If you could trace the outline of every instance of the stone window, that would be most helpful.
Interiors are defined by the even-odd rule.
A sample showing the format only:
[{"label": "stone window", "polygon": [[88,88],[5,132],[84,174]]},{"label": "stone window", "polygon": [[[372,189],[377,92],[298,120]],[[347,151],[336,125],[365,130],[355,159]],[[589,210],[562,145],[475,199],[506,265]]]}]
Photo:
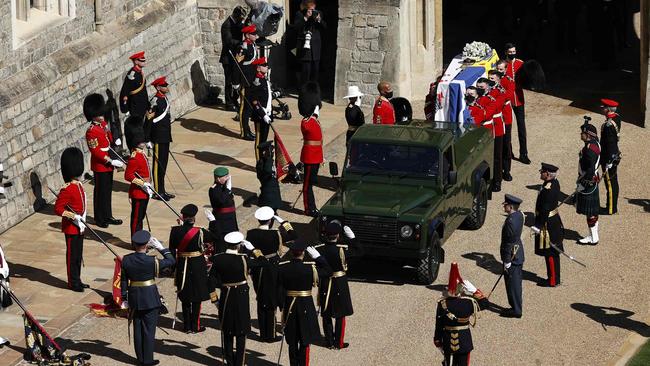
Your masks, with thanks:
[{"label": "stone window", "polygon": [[45,30],[64,23],[76,16],[76,7],[75,0],[11,0],[13,40],[14,50],[37,36]]},{"label": "stone window", "polygon": [[427,0],[416,0],[416,26],[417,44],[422,45],[425,49],[428,48],[428,25]]}]

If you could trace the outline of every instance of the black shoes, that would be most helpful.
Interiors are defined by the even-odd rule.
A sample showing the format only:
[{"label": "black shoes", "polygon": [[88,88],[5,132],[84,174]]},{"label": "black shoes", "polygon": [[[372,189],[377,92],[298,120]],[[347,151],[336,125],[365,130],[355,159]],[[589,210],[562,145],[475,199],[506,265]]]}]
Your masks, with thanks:
[{"label": "black shoes", "polygon": [[90,288],[90,285],[83,283],[81,283],[81,287],[85,289],[88,288]]},{"label": "black shoes", "polygon": [[522,163],[527,165],[531,164],[531,160],[529,159],[527,155],[520,155],[519,160]]},{"label": "black shoes", "polygon": [[255,137],[256,137],[254,134],[250,133],[246,133],[243,137],[244,140],[251,141],[255,141]]},{"label": "black shoes", "polygon": [[537,286],[541,287],[558,287],[562,284],[561,283],[557,283],[553,286],[552,286],[548,280],[542,280],[537,283]]},{"label": "black shoes", "polygon": [[152,362],[148,363],[140,363],[141,366],[152,366],[157,365],[161,362],[158,360],[153,360]]},{"label": "black shoes", "polygon": [[509,182],[513,180],[513,178],[511,174],[509,173],[504,173],[503,176],[503,180],[507,181]]},{"label": "black shoes", "polygon": [[120,219],[116,219],[112,217],[111,217],[107,220],[107,224],[114,225],[120,225],[124,222]]},{"label": "black shoes", "polygon": [[97,226],[101,228],[108,228],[109,224],[108,226],[108,223],[96,223]]},{"label": "black shoes", "polygon": [[170,201],[172,199],[176,197],[175,195],[168,193],[160,193],[159,192],[160,196],[156,195],[153,195],[152,198],[158,200]]},{"label": "black shoes", "polygon": [[501,312],[500,316],[502,317],[509,318],[516,318],[518,319],[522,317],[522,314],[518,314],[514,312],[514,310],[510,308],[511,309],[507,309],[502,312]]},{"label": "black shoes", "polygon": [[70,289],[75,292],[84,292],[84,287],[80,286],[76,287],[71,287]]},{"label": "black shoes", "polygon": [[313,217],[315,218],[319,216],[320,212],[319,210],[315,209],[305,212],[306,217],[307,216]]},{"label": "black shoes", "polygon": [[500,192],[501,190],[501,184],[499,183],[494,183],[492,187],[492,191],[495,192]]}]

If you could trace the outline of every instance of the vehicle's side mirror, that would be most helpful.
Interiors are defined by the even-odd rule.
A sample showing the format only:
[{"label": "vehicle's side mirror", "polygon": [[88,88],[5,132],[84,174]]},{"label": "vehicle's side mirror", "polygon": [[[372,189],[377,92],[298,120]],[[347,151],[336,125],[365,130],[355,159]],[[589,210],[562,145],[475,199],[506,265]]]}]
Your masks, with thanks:
[{"label": "vehicle's side mirror", "polygon": [[448,185],[455,185],[457,182],[457,171],[449,171],[448,174]]},{"label": "vehicle's side mirror", "polygon": [[339,175],[339,171],[338,166],[336,162],[329,162],[329,167],[330,175],[334,177]]}]

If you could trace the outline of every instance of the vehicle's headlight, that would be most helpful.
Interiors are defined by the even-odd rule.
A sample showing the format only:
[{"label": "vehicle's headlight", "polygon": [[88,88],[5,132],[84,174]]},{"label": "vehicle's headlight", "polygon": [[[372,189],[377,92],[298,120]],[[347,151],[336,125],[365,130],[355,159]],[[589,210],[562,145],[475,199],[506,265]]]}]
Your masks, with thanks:
[{"label": "vehicle's headlight", "polygon": [[413,230],[411,226],[409,225],[405,225],[400,228],[400,234],[402,238],[409,238],[413,234]]}]

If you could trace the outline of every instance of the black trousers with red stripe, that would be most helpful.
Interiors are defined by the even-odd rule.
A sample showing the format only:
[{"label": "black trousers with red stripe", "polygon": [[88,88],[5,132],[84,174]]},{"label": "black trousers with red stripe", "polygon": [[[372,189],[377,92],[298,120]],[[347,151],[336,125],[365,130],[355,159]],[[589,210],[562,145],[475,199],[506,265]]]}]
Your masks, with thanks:
[{"label": "black trousers with red stripe", "polygon": [[308,344],[305,345],[299,342],[298,338],[294,342],[290,342],[287,338],[287,340],[289,351],[290,366],[309,366],[309,355],[310,345]]},{"label": "black trousers with red stripe", "polygon": [[200,327],[200,318],[201,302],[182,302],[182,310],[184,327],[183,330],[186,331],[198,331]]},{"label": "black trousers with red stripe", "polygon": [[143,226],[143,221],[145,217],[149,199],[131,199],[131,218],[130,223],[131,235],[138,231],[142,230]]},{"label": "black trousers with red stripe", "polygon": [[546,265],[548,282],[549,286],[555,286],[561,284],[560,267],[560,256],[558,252],[554,255],[545,256],[545,261]]},{"label": "black trousers with red stripe", "polygon": [[327,343],[338,348],[343,348],[344,342],[346,317],[335,318],[335,326],[333,327],[333,318],[329,317],[323,317],[322,320],[323,325],[323,329]]},{"label": "black trousers with red stripe", "polygon": [[80,277],[82,263],[84,234],[74,235],[65,234],[66,244],[66,264],[67,270],[68,288],[80,288],[82,283]]},{"label": "black trousers with red stripe", "polygon": [[316,183],[320,164],[304,164],[304,173],[303,190],[302,188],[304,206],[306,215],[310,213],[317,209],[314,196],[313,189],[313,185]]},{"label": "black trousers with red stripe", "polygon": [[94,192],[93,199],[94,219],[96,224],[106,224],[111,217],[112,219],[112,199],[113,177],[113,171],[108,172],[94,172]]},{"label": "black trousers with red stripe", "polygon": [[454,366],[469,366],[470,364],[470,353],[462,354],[453,354],[453,360],[452,358],[452,354],[447,354],[446,352],[445,357],[445,365]]}]

